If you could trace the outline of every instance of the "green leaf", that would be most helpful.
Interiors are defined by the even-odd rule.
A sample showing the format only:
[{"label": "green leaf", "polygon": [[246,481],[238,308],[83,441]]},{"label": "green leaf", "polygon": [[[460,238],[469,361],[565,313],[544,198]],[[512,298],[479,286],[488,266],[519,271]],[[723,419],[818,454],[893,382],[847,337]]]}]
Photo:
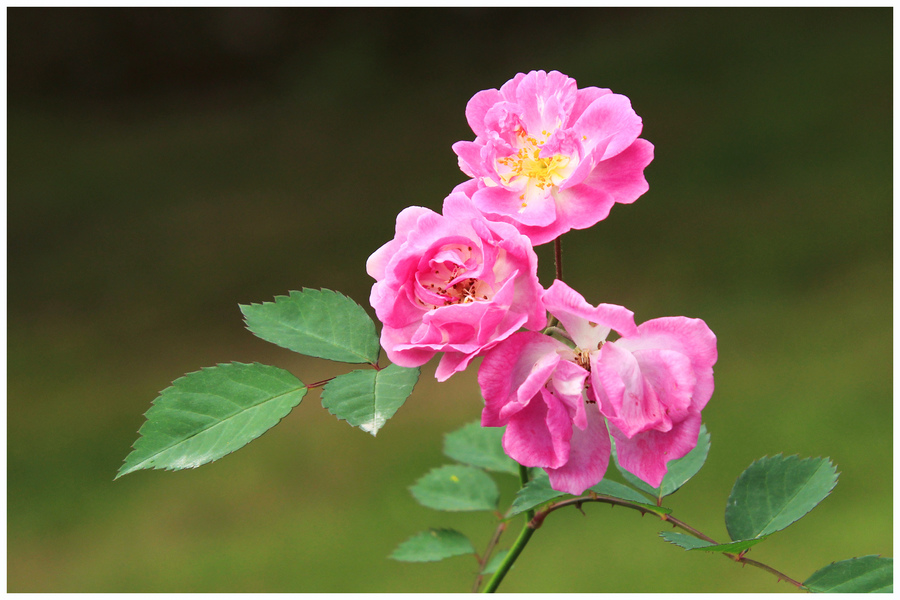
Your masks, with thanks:
[{"label": "green leaf", "polygon": [[506,455],[503,449],[501,440],[506,427],[482,427],[477,420],[451,433],[445,434],[443,452],[448,457],[463,463],[499,472],[504,472],[518,475],[519,471],[518,464]]},{"label": "green leaf", "polygon": [[649,503],[647,498],[641,494],[622,484],[611,480],[604,479],[596,485],[587,489],[600,495],[607,496],[627,501],[641,506],[659,515],[670,514],[673,510],[668,508]]},{"label": "green leaf", "polygon": [[517,492],[516,497],[507,513],[507,517],[511,517],[531,509],[547,502],[555,498],[568,494],[555,490],[550,487],[549,479],[545,472],[536,476]]},{"label": "green leaf", "polygon": [[870,593],[874,592],[893,593],[893,559],[871,555],[862,557],[849,559],[831,564],[818,570],[802,584],[812,592],[851,593]]},{"label": "green leaf", "polygon": [[726,504],[725,519],[728,532],[733,540],[746,540],[767,535],[783,529],[806,514],[828,495],[837,482],[836,467],[826,458],[810,458],[801,460],[797,455],[785,457],[780,454],[772,457],[764,457],[753,463],[737,479]]},{"label": "green leaf", "polygon": [[[556,498],[569,495],[551,488],[548,476],[543,472],[529,481],[524,488],[519,490],[506,517],[511,517],[536,507]],[[646,497],[622,484],[605,479],[596,485],[587,489],[601,495],[616,498],[640,505],[657,514],[671,514],[671,509],[650,504]]]},{"label": "green leaf", "polygon": [[379,371],[369,369],[353,371],[335,378],[323,387],[321,398],[323,407],[337,417],[375,436],[380,429],[396,412],[404,403],[411,393],[419,377],[419,368],[407,368],[392,364]]},{"label": "green leaf", "polygon": [[626,486],[611,480],[605,479],[588,489],[598,494],[613,497],[620,499],[637,503],[648,504],[648,498]]},{"label": "green leaf", "polygon": [[175,470],[196,467],[215,460],[242,447],[275,425],[301,401],[308,390],[303,383],[287,371],[275,367],[258,364],[230,363],[202,369],[175,380],[172,386],[162,391],[146,414],[147,420],[139,430],[140,436],[115,478],[137,470],[150,468]]},{"label": "green leaf", "polygon": [[446,558],[467,554],[473,554],[475,550],[468,538],[460,532],[450,529],[431,529],[418,533],[399,545],[389,557],[394,560],[408,562],[425,562],[442,560]]},{"label": "green leaf", "polygon": [[616,460],[616,466],[626,480],[639,489],[657,498],[665,497],[675,492],[697,473],[701,469],[707,458],[710,446],[710,436],[704,423],[700,430],[697,444],[693,450],[683,457],[667,463],[667,473],[658,488],[654,488],[623,468],[618,463],[614,448],[613,455]]},{"label": "green leaf", "polygon": [[671,543],[688,550],[699,550],[715,552],[739,553],[767,539],[764,537],[732,542],[724,544],[714,544],[690,535],[674,532],[661,532],[659,536]]},{"label": "green leaf", "polygon": [[496,510],[500,493],[493,479],[481,469],[463,465],[446,465],[432,470],[416,482],[410,489],[415,499],[424,506],[438,510],[454,511]]},{"label": "green leaf", "polygon": [[337,292],[325,289],[319,290],[305,288],[301,291],[291,291],[288,296],[277,296],[273,302],[240,306],[249,330],[262,339],[301,354],[340,362],[377,364],[380,347],[374,323],[362,307],[351,299]]},{"label": "green leaf", "polygon": [[[485,567],[481,572],[482,575],[494,574],[500,566],[502,562],[505,558],[509,551],[507,548],[503,550],[499,550],[491,559]],[[515,567],[513,565],[511,568]]]}]

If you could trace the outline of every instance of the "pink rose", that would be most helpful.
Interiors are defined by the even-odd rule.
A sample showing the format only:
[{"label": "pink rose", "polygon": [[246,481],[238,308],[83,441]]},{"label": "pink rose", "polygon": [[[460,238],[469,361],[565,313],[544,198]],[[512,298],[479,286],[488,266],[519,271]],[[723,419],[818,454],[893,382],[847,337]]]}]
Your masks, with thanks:
[{"label": "pink rose", "polygon": [[[713,391],[712,368],[717,356],[715,336],[701,320],[678,317],[655,319],[636,327],[632,312],[614,304],[589,305],[579,294],[558,280],[543,295],[543,306],[560,321],[575,348],[537,332],[518,332],[487,352],[477,377],[486,403],[482,415],[482,426],[507,426],[503,439],[504,450],[522,465],[546,469],[553,489],[577,495],[602,480],[611,454],[610,431],[615,439],[620,465],[656,488],[667,471],[666,463],[685,455],[696,445],[700,426],[700,413]],[[613,329],[622,337],[610,343],[605,340]]]},{"label": "pink rose", "polygon": [[522,327],[537,329],[546,326],[546,314],[539,300],[543,292],[537,277],[537,257],[528,238],[520,234],[511,224],[487,221],[464,194],[453,193],[444,200],[443,216],[423,207],[407,207],[397,217],[395,238],[373,253],[367,261],[367,271],[376,281],[372,288],[370,302],[382,324],[381,343],[391,361],[406,368],[422,365],[439,352],[444,353],[435,373],[439,382],[466,368],[470,361]]},{"label": "pink rose", "polygon": [[632,203],[649,188],[642,171],[653,159],[653,145],[638,137],[642,129],[642,120],[633,110],[628,98],[597,87],[577,89],[576,81],[558,72],[533,71],[527,74],[519,74],[500,88],[478,92],[467,104],[466,117],[477,138],[472,142],[461,141],[452,146],[463,172],[473,178],[473,183],[465,187],[477,207],[490,218],[512,223],[536,245],[548,242],[571,229],[585,229],[606,218],[614,203]]},{"label": "pink rose", "polygon": [[[614,305],[591,306],[576,292],[558,280],[544,293],[543,302],[548,311],[559,319],[577,346],[576,352],[591,370],[589,394],[607,419],[616,444],[618,461],[621,466],[652,486],[658,487],[667,471],[666,463],[684,456],[696,446],[701,423],[701,412],[714,392],[713,367],[717,359],[716,337],[702,320],[683,317],[669,317],[650,320],[635,328],[634,322],[612,312]],[[611,328],[622,337],[612,342],[605,341]]]}]

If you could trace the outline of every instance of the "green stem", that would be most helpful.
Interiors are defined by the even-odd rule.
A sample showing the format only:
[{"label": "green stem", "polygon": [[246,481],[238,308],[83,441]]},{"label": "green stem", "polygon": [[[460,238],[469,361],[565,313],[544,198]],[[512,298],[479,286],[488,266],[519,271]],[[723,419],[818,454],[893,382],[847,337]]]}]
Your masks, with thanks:
[{"label": "green stem", "polygon": [[[525,523],[522,530],[497,570],[491,578],[483,591],[486,593],[491,593],[495,592],[497,588],[524,548],[534,533],[535,529],[531,527],[531,522],[534,517],[534,510],[532,509],[525,512]],[[521,486],[523,489],[529,480],[528,468],[519,464],[519,471]]]}]

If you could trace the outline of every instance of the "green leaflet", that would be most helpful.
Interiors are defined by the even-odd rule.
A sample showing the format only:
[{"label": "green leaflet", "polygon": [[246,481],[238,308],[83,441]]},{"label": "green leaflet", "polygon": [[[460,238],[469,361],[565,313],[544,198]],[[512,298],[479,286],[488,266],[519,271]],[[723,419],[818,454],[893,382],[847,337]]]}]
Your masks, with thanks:
[{"label": "green leaflet", "polygon": [[389,557],[395,560],[407,562],[423,562],[436,561],[455,556],[467,554],[473,554],[475,550],[468,538],[460,532],[450,529],[429,529],[413,536],[399,545]]},{"label": "green leaflet", "polygon": [[405,402],[411,393],[419,377],[419,368],[406,368],[393,364],[379,371],[370,369],[356,370],[337,377],[324,386],[322,392],[322,406],[335,416],[375,436],[380,429],[396,412]]},{"label": "green leaflet", "polygon": [[[549,501],[569,494],[551,489],[548,476],[542,472],[527,483],[525,487],[519,490],[506,517],[511,517],[536,507]],[[587,489],[601,495],[615,498],[640,505],[657,514],[671,514],[671,509],[656,506],[648,502],[648,498],[622,484],[605,479],[596,485]]]},{"label": "green leaflet", "polygon": [[514,500],[506,516],[511,517],[531,509],[555,498],[566,495],[567,493],[554,490],[550,487],[549,479],[545,472],[532,478],[523,488],[518,491]]},{"label": "green leaflet", "polygon": [[725,513],[726,527],[732,540],[745,540],[765,536],[785,528],[806,514],[828,495],[837,482],[836,467],[826,458],[810,458],[801,460],[797,455],[785,457],[780,454],[775,456],[762,458],[752,464],[738,478],[727,501]]},{"label": "green leaflet", "polygon": [[641,506],[659,515],[669,514],[673,511],[668,508],[660,506],[650,503],[646,497],[622,484],[608,479],[605,479],[588,489],[600,495],[607,496],[630,502]]},{"label": "green leaflet", "polygon": [[661,532],[659,536],[671,543],[687,550],[699,550],[715,552],[739,553],[761,542],[767,538],[763,537],[715,545],[691,535],[674,532]]},{"label": "green leaflet", "polygon": [[258,364],[230,363],[202,369],[179,378],[156,398],[146,414],[147,420],[139,430],[140,436],[115,478],[137,470],[150,468],[175,470],[196,467],[215,460],[242,447],[275,425],[299,403],[308,389],[293,375],[279,368]]},{"label": "green leaflet", "polygon": [[506,455],[502,447],[501,439],[506,428],[482,427],[479,421],[474,421],[451,433],[445,434],[443,451],[446,456],[460,462],[498,472],[504,472],[518,476],[519,468],[517,463]]},{"label": "green leaflet", "polygon": [[288,296],[277,296],[273,302],[240,306],[248,329],[257,336],[274,344],[305,355],[342,362],[377,364],[380,347],[374,323],[362,307],[351,299],[337,292],[325,289],[319,290],[305,288],[301,291],[291,291]]},{"label": "green leaflet", "polygon": [[667,463],[667,473],[658,488],[654,488],[631,473],[619,466],[615,450],[615,444],[613,444],[613,454],[618,470],[629,483],[641,490],[657,498],[665,497],[675,492],[700,470],[706,461],[710,446],[710,436],[704,423],[700,430],[697,444],[694,449],[682,458]]},{"label": "green leaflet", "polygon": [[889,593],[893,592],[893,559],[871,555],[846,560],[834,563],[820,569],[803,582],[804,587],[813,592],[870,593],[874,592]]},{"label": "green leaflet", "polygon": [[499,491],[493,479],[481,469],[463,465],[446,465],[432,470],[417,481],[410,489],[413,496],[421,505],[437,510],[456,511],[496,510],[499,498]]}]

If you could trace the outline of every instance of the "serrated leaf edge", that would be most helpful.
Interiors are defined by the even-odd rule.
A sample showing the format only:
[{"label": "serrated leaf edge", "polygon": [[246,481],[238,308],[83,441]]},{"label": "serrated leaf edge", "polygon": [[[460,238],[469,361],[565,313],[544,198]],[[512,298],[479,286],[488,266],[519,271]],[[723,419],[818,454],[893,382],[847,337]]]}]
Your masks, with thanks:
[{"label": "serrated leaf edge", "polygon": [[[350,301],[362,310],[365,315],[372,324],[377,339],[377,333],[374,322],[362,306],[352,298],[338,291],[325,288],[316,289],[303,287],[299,290],[289,290],[288,295],[275,295],[273,300],[247,304],[238,304],[244,318],[245,328],[260,339],[267,341],[250,328],[245,308],[276,304],[280,298],[289,300],[295,295],[301,295],[310,292],[329,293]],[[359,362],[348,364],[367,364],[376,365],[379,361],[381,349],[380,343],[374,361],[369,360],[369,357],[363,356],[345,347],[336,346],[324,338],[299,331],[287,325],[290,329],[308,337],[324,342],[329,346],[343,350],[363,360]],[[305,356],[310,356],[273,342],[269,342],[275,345]],[[349,362],[339,360],[335,362]],[[321,358],[314,355],[313,358]]]},{"label": "serrated leaf edge", "polygon": [[[728,499],[730,501],[731,497],[738,482],[743,475],[757,464],[765,460],[771,460],[779,458],[783,460],[796,457],[797,460],[801,462],[813,460],[825,460],[819,467],[827,466],[833,469],[834,480],[831,485],[819,501],[807,511],[781,528],[764,534],[766,529],[784,509],[772,518],[766,523],[766,527],[760,529],[761,533],[757,537],[767,536],[783,530],[808,514],[826,498],[829,496],[836,486],[840,474],[830,457],[821,457],[823,456],[801,458],[799,453],[785,456],[782,452],[772,456],[766,455],[752,462],[737,478]],[[796,496],[800,489],[785,505],[787,506]],[[818,474],[819,468],[813,474]]]},{"label": "serrated leaf edge", "polygon": [[[221,420],[183,439],[176,441],[130,468],[126,470],[124,464],[120,468],[113,480],[116,480],[124,475],[148,468],[145,463],[166,451],[220,425],[228,419],[262,404],[301,390],[304,390],[300,400],[302,400],[309,388],[298,379],[301,385],[295,389],[273,396],[229,416],[225,420]],[[256,365],[264,367],[279,368],[257,362],[245,363],[234,361],[230,363],[218,363],[213,366],[200,368],[199,370],[187,373],[173,381],[171,385],[162,390],[152,402],[150,408],[143,414],[145,420],[138,432],[138,437],[131,446],[132,450],[125,458],[122,463],[127,463],[130,456],[137,451],[136,445],[143,437],[142,431],[149,421],[148,415],[165,393],[177,387],[178,382],[202,372],[224,367],[237,366],[249,366]],[[193,467],[172,468],[168,467],[151,467],[155,470],[165,470],[170,471],[181,470],[185,468],[195,468],[201,464]],[[230,454],[243,447],[242,446],[224,454],[221,458]],[[252,441],[265,433],[268,429],[248,441]],[[292,373],[282,369],[286,373],[296,378]],[[284,417],[271,426],[275,427]]]},{"label": "serrated leaf edge", "polygon": [[[815,576],[819,572],[838,563],[843,563],[855,560],[858,560],[866,558],[883,558],[887,560],[893,561],[893,557],[883,557],[879,554],[874,555],[869,555],[859,556],[832,562],[818,569],[804,581],[801,584],[808,590],[807,582]],[[863,574],[848,581],[861,577],[865,574]]]},{"label": "serrated leaf edge", "polygon": [[[475,554],[476,550],[467,536],[455,529],[449,528],[429,528],[412,535],[397,546],[387,558],[401,562],[435,562],[458,556],[463,556],[467,554]],[[401,559],[394,556],[403,545],[425,534],[434,534],[441,532],[448,532],[458,534],[464,538],[469,544],[471,550],[457,554],[453,554],[440,558],[418,561]]]},{"label": "serrated leaf edge", "polygon": [[[340,416],[333,412],[330,407],[325,405],[325,401],[328,396],[328,389],[331,384],[348,375],[355,373],[374,373],[372,391],[372,397],[377,400],[378,377],[395,363],[375,371],[364,369],[354,369],[354,370],[335,377],[323,386],[320,395],[323,408],[333,416],[339,420],[343,421],[368,433],[375,437],[393,415],[377,426],[377,419],[354,426],[347,419]],[[403,367],[396,365],[399,368],[411,371],[416,371],[416,377],[409,392],[397,408],[394,414],[402,407],[412,394],[418,382],[420,375],[420,367],[413,368]]]}]

